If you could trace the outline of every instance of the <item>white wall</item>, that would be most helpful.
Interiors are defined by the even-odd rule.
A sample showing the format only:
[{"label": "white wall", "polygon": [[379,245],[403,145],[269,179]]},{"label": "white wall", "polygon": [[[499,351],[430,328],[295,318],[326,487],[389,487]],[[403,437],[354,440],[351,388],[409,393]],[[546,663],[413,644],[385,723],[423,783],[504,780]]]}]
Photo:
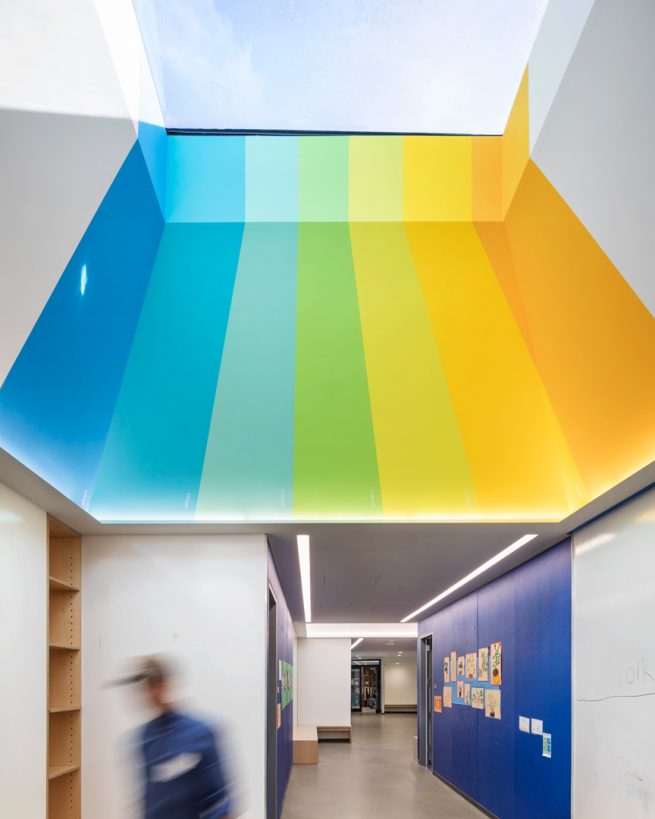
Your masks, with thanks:
[{"label": "white wall", "polygon": [[298,638],[298,665],[296,702],[299,724],[322,726],[347,726],[351,724],[350,686],[351,652],[349,638],[327,639],[314,639]]},{"label": "white wall", "polygon": [[538,114],[538,123],[531,112],[532,157],[651,312],[655,316],[655,279],[651,262],[655,254],[655,233],[651,228],[655,217],[655,155],[652,149],[652,135],[655,124],[655,96],[652,91],[652,79],[655,74],[655,51],[652,47],[652,36],[655,29],[655,4],[650,0],[555,0],[548,11],[529,65],[530,89],[530,109]]},{"label": "white wall", "polygon": [[410,705],[415,706],[417,702],[417,666],[416,662],[403,661],[398,663],[393,661],[383,662],[383,699],[384,705]]},{"label": "white wall", "polygon": [[228,742],[239,781],[245,789],[248,809],[242,816],[263,819],[265,808],[267,570],[267,548],[264,536],[103,536],[83,538],[83,724],[83,815],[97,819],[123,819],[134,814],[133,760],[126,752],[135,728],[149,718],[136,704],[135,693],[128,688],[107,688],[107,683],[119,677],[132,657],[165,652],[180,663],[188,683],[185,692],[191,712],[219,721],[233,739]]},{"label": "white wall", "polygon": [[32,0],[26,3],[0,3],[0,131],[3,135],[0,161],[0,324],[3,339],[0,349],[0,386],[5,378],[107,190],[136,139],[139,121],[163,124],[131,0],[66,0],[65,4],[44,0]]},{"label": "white wall", "polygon": [[655,639],[653,635],[655,620],[655,491],[651,490],[575,534],[573,540],[574,549],[573,598],[574,720],[573,800],[576,819],[622,816],[634,818],[655,817],[655,752],[653,742],[653,727],[655,723]]},{"label": "white wall", "polygon": [[46,517],[45,513],[0,483],[0,609],[3,613],[0,635],[0,732],[3,738],[0,748],[0,814],[25,819],[43,819],[46,811],[46,781],[47,635],[46,631],[47,613],[47,577]]}]

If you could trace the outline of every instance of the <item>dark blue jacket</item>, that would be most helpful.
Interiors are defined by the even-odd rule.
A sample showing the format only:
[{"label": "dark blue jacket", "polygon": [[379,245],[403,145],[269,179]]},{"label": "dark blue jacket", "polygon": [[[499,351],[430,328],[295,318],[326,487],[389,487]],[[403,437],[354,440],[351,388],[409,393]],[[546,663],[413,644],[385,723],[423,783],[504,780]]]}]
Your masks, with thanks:
[{"label": "dark blue jacket", "polygon": [[216,740],[212,729],[204,723],[180,713],[172,711],[158,717],[145,725],[142,737],[142,750],[145,768],[145,819],[215,819],[226,816],[230,809],[227,784],[219,758]]}]

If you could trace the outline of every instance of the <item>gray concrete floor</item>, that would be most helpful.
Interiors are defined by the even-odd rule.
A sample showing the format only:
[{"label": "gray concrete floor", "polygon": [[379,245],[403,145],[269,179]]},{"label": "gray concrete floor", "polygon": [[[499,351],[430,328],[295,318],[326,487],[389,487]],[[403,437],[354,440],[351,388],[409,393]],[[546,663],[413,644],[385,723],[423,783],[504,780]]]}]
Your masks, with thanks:
[{"label": "gray concrete floor", "polygon": [[319,765],[293,765],[282,814],[283,819],[425,819],[468,819],[485,815],[412,759],[412,743],[417,731],[416,714],[374,715],[353,715],[352,743],[319,743]]}]

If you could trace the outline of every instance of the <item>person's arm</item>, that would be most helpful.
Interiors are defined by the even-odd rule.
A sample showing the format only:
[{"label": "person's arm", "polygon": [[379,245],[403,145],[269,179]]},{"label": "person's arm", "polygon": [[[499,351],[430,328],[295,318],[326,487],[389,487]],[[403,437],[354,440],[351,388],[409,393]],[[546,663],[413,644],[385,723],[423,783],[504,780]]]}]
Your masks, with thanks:
[{"label": "person's arm", "polygon": [[201,783],[198,806],[200,819],[229,819],[231,809],[229,789],[220,760],[216,740],[212,732],[208,730],[207,746],[203,754],[200,771]]}]

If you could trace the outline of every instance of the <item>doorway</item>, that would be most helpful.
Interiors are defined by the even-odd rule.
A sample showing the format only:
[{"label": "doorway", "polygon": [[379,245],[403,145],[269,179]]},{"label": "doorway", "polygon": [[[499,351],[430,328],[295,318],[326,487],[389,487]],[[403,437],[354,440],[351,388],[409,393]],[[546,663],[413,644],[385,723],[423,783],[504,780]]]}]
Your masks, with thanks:
[{"label": "doorway", "polygon": [[420,719],[419,732],[420,736],[419,745],[419,763],[432,769],[433,755],[433,728],[432,695],[433,684],[432,679],[432,636],[428,636],[421,639],[421,649],[420,662],[421,666],[420,685],[420,705],[419,709]]},{"label": "doorway", "polygon": [[353,661],[351,665],[351,711],[363,713],[381,713],[382,693],[381,660],[375,659],[373,660],[361,660]]},{"label": "doorway", "polygon": [[279,685],[277,677],[277,604],[275,596],[269,586],[268,609],[267,652],[267,756],[266,779],[267,806],[266,813],[267,819],[278,819],[277,794],[277,741]]}]

